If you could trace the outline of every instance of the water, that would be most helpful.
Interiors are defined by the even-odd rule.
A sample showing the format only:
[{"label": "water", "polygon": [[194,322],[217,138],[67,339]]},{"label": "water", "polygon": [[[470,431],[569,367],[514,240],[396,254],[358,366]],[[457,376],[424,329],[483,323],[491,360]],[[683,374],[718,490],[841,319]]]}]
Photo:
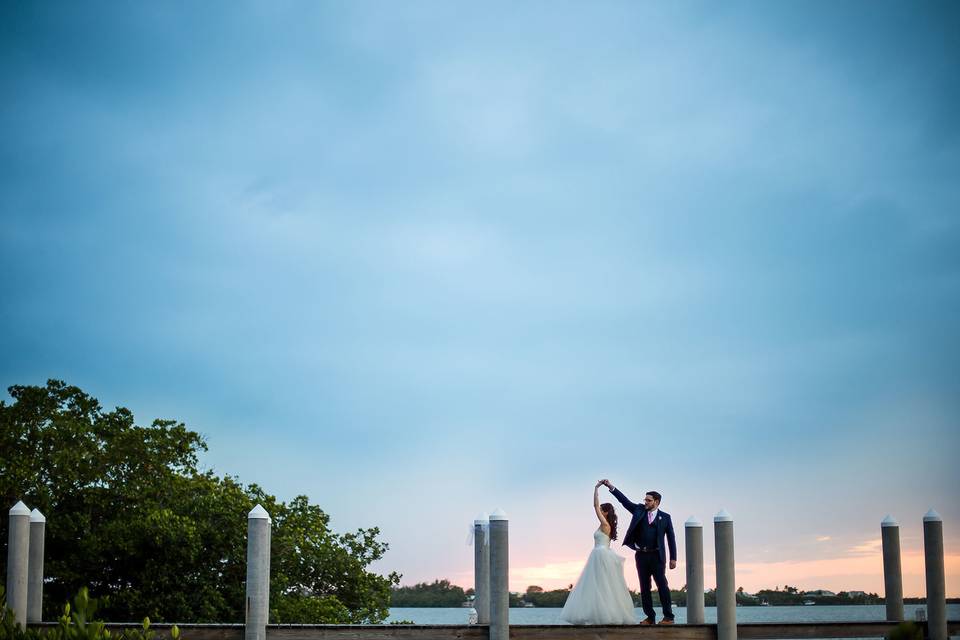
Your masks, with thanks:
[{"label": "water", "polygon": [[[885,605],[839,606],[814,606],[737,607],[737,621],[744,623],[785,622],[835,622],[882,621],[885,617]],[[468,623],[468,608],[392,608],[386,623],[403,620],[418,624],[460,625]],[[542,625],[565,624],[559,619],[561,608],[510,608],[510,624]],[[960,604],[947,604],[947,620],[960,620]],[[906,620],[915,620],[915,611],[919,608],[925,609],[925,605],[905,604],[904,608]],[[705,619],[706,623],[716,623],[716,607],[705,607]],[[677,623],[686,622],[686,608],[674,608]],[[641,609],[636,608],[637,621],[645,617]],[[658,621],[662,612],[657,608]]]}]

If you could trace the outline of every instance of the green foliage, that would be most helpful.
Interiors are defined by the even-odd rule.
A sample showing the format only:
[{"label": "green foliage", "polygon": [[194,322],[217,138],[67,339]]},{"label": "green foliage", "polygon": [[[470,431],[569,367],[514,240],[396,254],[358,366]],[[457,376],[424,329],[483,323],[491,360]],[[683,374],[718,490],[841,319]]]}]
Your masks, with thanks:
[{"label": "green foliage", "polygon": [[[317,506],[310,504],[305,496],[299,496],[288,504],[280,503],[257,489],[256,498],[273,517],[275,532],[272,538],[273,562],[271,569],[271,601],[278,603],[275,616],[278,621],[297,623],[318,622],[305,613],[312,611],[328,611],[330,616],[319,619],[333,623],[379,623],[389,615],[391,588],[400,582],[397,573],[381,576],[365,570],[371,563],[382,558],[388,547],[386,543],[378,541],[379,529],[375,527],[341,535],[332,534],[329,529],[329,516]],[[284,606],[284,598],[293,598],[291,606]],[[303,599],[316,599],[316,603],[306,603]]]},{"label": "green foliage", "polygon": [[270,617],[278,623],[298,623],[307,620],[313,621],[322,620],[328,624],[350,624],[353,619],[350,612],[336,597],[328,596],[313,597],[296,595],[295,594],[281,598],[277,606],[272,609]]},{"label": "green foliage", "polygon": [[825,595],[814,595],[808,594],[793,586],[785,585],[782,590],[778,587],[774,589],[761,589],[756,594],[756,602],[748,600],[743,601],[738,597],[738,604],[750,605],[765,602],[773,606],[798,606],[803,604],[805,600],[814,602],[818,605],[872,605],[881,604],[885,601],[875,593],[866,593],[862,595],[857,594],[852,596],[847,592],[842,591],[833,596]]},{"label": "green foliage", "polygon": [[902,622],[895,627],[887,636],[888,640],[924,640],[924,631],[922,626],[914,622]]},{"label": "green foliage", "polygon": [[[236,478],[198,471],[198,455],[207,448],[202,437],[174,420],[155,420],[150,427],[136,426],[132,413],[123,407],[106,412],[97,401],[77,388],[52,380],[45,386],[13,386],[8,389],[13,405],[0,401],[0,449],[5,455],[0,472],[0,504],[11,505],[20,499],[46,514],[45,619],[57,618],[54,602],[63,602],[85,585],[98,597],[109,596],[101,604],[101,614],[110,619],[188,620],[192,622],[243,622],[247,512],[260,502],[273,518],[271,557],[271,620],[294,623],[381,622],[388,614],[391,587],[399,583],[398,574],[378,575],[366,570],[388,550],[375,527],[341,535],[330,530],[328,515],[302,495],[285,504],[255,485],[242,486]],[[0,538],[7,539],[8,520],[0,518]],[[0,575],[5,573],[6,554],[1,554]]]},{"label": "green foliage", "polygon": [[544,591],[540,586],[529,586],[523,597],[523,601],[532,604],[537,607],[563,607],[570,592],[570,589],[561,589],[549,591]]},{"label": "green foliage", "polygon": [[766,589],[759,590],[756,595],[760,598],[761,601],[766,601],[769,605],[774,606],[802,605],[803,597],[796,588],[787,586],[783,590],[775,589],[774,590]]},{"label": "green foliage", "polygon": [[[88,589],[82,588],[74,599],[74,607],[68,603],[64,606],[63,613],[59,618],[57,627],[42,630],[34,628],[24,630],[22,626],[13,624],[13,611],[5,606],[4,591],[0,586],[0,640],[153,640],[155,634],[150,628],[150,619],[145,617],[140,628],[125,629],[119,634],[115,634],[105,628],[105,623],[94,618],[98,607],[98,600],[89,597]],[[170,632],[171,640],[180,640],[181,635],[178,627],[174,625]]]},{"label": "green foliage", "polygon": [[22,626],[14,621],[14,615],[12,609],[6,606],[5,597],[5,588],[0,584],[0,640],[36,640],[40,637],[38,633],[35,629],[24,630]]},{"label": "green foliage", "polygon": [[813,597],[814,601],[819,605],[875,605],[884,603],[884,599],[875,593],[865,593],[862,595],[851,595],[847,592],[842,591],[833,596],[817,596]]},{"label": "green foliage", "polygon": [[419,583],[413,586],[400,587],[392,590],[391,599],[391,605],[395,607],[459,607],[466,599],[464,591],[461,587],[451,584],[446,578],[429,583]]}]

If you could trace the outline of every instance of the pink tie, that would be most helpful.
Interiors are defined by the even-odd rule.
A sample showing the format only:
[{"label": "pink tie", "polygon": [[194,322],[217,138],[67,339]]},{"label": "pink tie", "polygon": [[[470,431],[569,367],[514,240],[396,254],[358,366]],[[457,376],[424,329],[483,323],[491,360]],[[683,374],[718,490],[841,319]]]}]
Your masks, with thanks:
[{"label": "pink tie", "polygon": [[654,517],[652,512],[648,513],[648,524],[652,524]]}]

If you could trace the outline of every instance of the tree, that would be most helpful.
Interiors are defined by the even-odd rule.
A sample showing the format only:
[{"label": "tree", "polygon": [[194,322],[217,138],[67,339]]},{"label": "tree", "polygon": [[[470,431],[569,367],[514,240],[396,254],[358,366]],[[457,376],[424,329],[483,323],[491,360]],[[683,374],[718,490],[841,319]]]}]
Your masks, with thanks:
[{"label": "tree", "polygon": [[[271,569],[271,620],[293,622],[380,622],[387,616],[390,587],[400,582],[397,573],[382,576],[367,571],[367,566],[384,555],[387,545],[379,540],[376,527],[342,535],[330,531],[328,515],[302,495],[285,504],[255,485],[243,487],[236,478],[199,472],[196,457],[208,447],[202,437],[174,420],[155,420],[150,427],[137,426],[131,411],[119,407],[107,413],[96,400],[79,389],[51,379],[46,386],[13,386],[8,389],[13,405],[0,400],[0,449],[5,464],[0,469],[0,495],[7,506],[21,499],[47,516],[45,575],[45,619],[55,618],[63,604],[83,586],[89,586],[93,597],[107,596],[100,613],[109,620],[139,619],[226,622],[243,621],[247,512],[260,502],[272,516]],[[0,518],[0,536],[6,540],[8,521]],[[6,554],[0,554],[0,573],[5,573]]]},{"label": "tree", "polygon": [[561,607],[565,604],[570,592],[568,589],[561,589],[546,591],[542,588],[538,586],[529,586],[523,597],[523,601],[532,604],[537,607]]},{"label": "tree", "polygon": [[[386,577],[366,571],[366,567],[383,557],[389,545],[378,540],[379,529],[375,527],[341,535],[332,534],[329,529],[329,516],[316,505],[311,505],[305,496],[298,496],[288,504],[276,503],[274,497],[263,494],[256,497],[274,517],[276,532],[271,545],[276,562],[272,567],[271,595],[282,607],[285,599],[299,604],[322,600],[325,608],[335,610],[338,603],[346,609],[335,616],[324,616],[327,621],[345,623],[378,622],[386,618],[389,612],[391,588],[399,582],[399,574],[393,573]],[[304,616],[297,615],[288,606],[285,615],[275,615],[280,622],[304,622]],[[463,601],[462,592],[457,607]]]},{"label": "tree", "polygon": [[442,579],[429,583],[424,582],[410,586],[395,588],[392,593],[392,605],[396,607],[459,607],[465,600],[465,592],[461,587],[451,584],[449,580]]},{"label": "tree", "polygon": [[756,594],[758,601],[764,601],[773,606],[793,605],[797,605],[801,604],[802,598],[793,587],[785,587],[785,589],[794,589],[794,591],[774,589],[775,590],[765,589],[758,590]]}]

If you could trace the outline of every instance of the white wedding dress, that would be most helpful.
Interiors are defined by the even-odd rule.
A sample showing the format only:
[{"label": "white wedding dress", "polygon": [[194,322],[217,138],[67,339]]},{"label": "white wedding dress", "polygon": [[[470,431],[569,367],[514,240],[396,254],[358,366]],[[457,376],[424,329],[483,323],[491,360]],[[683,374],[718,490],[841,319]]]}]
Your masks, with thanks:
[{"label": "white wedding dress", "polygon": [[636,624],[634,605],[624,578],[624,558],[610,548],[610,538],[599,529],[593,535],[595,545],[577,582],[567,599],[560,616],[563,621],[577,625],[591,624],[616,625]]}]

